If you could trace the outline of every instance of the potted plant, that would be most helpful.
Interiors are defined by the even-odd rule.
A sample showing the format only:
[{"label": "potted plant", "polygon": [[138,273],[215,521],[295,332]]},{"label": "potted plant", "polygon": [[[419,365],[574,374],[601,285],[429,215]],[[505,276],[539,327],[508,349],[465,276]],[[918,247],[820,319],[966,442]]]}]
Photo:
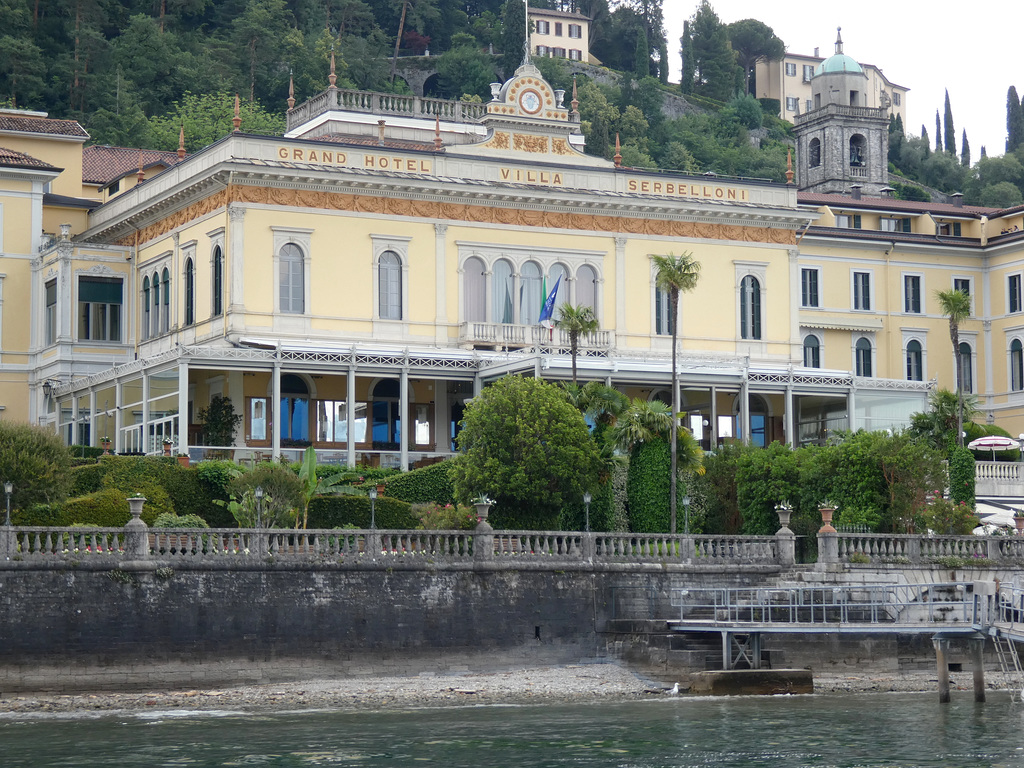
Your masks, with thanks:
[{"label": "potted plant", "polygon": [[112,442],[110,436],[104,436],[100,438],[100,444],[103,449],[103,455],[111,455],[110,450]]},{"label": "potted plant", "polygon": [[1018,509],[1014,511],[1013,516],[1014,523],[1018,535],[1024,535],[1024,509]]},{"label": "potted plant", "polygon": [[189,454],[185,453],[178,453],[176,457],[178,462],[181,467],[186,468],[190,467],[190,458]]},{"label": "potted plant", "polygon": [[171,453],[171,449],[173,445],[173,440],[169,437],[165,437],[162,442],[163,450],[163,455],[169,457]]},{"label": "potted plant", "polygon": [[235,432],[243,418],[241,414],[236,414],[233,404],[230,399],[221,395],[217,395],[212,398],[208,407],[199,410],[198,417],[203,425],[203,439],[205,445],[226,448],[233,447],[235,440]]},{"label": "potted plant", "polygon": [[472,500],[471,504],[473,505],[476,511],[478,523],[486,522],[489,514],[489,509],[494,503],[494,501],[486,496],[486,494],[483,494]]}]

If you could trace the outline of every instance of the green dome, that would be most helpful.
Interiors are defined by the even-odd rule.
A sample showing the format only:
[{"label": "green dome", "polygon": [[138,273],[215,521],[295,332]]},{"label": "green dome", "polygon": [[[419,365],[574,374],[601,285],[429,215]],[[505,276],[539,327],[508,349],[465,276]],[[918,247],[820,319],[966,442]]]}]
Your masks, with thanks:
[{"label": "green dome", "polygon": [[834,73],[863,73],[862,67],[852,58],[842,53],[836,53],[817,66],[815,71],[815,75]]}]

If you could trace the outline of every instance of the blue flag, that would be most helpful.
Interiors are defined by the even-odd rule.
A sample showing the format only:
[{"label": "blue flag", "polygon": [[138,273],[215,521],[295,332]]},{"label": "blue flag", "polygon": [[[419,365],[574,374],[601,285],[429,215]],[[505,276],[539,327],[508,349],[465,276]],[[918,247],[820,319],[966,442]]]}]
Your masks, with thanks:
[{"label": "blue flag", "polygon": [[549,328],[553,327],[553,314],[556,297],[559,286],[561,276],[560,274],[553,288],[544,302],[538,323],[545,327]]}]

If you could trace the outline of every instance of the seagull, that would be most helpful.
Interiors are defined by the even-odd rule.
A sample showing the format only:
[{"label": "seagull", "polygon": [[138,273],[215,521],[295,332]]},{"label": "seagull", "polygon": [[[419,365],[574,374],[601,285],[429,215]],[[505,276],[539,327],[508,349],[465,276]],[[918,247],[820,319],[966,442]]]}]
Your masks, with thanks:
[{"label": "seagull", "polygon": [[679,693],[679,684],[677,681],[669,692],[668,690],[668,695],[673,696],[677,696]]}]

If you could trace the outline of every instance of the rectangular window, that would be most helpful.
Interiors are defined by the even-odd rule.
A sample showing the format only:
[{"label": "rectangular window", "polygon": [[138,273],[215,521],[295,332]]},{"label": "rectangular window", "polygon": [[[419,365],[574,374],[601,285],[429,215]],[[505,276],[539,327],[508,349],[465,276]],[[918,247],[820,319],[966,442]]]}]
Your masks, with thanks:
[{"label": "rectangular window", "polygon": [[945,236],[962,236],[962,226],[961,222],[939,222],[937,229],[937,234]]},{"label": "rectangular window", "polygon": [[820,273],[818,269],[808,269],[806,268],[801,270],[802,307],[819,307],[819,281]]},{"label": "rectangular window", "polygon": [[550,34],[550,22],[542,20],[538,20],[535,22],[536,28],[536,32],[540,34]]},{"label": "rectangular window", "polygon": [[656,289],[655,294],[655,332],[659,335],[672,335],[672,319],[670,309],[670,299],[667,292],[660,289]]},{"label": "rectangular window", "polygon": [[300,314],[304,312],[304,296],[303,263],[301,259],[281,258],[279,263],[280,279],[280,300],[282,313],[295,313]]},{"label": "rectangular window", "polygon": [[57,334],[57,295],[56,280],[51,280],[45,284],[45,342],[47,345],[55,343]]},{"label": "rectangular window", "polygon": [[916,275],[904,275],[904,313],[920,314],[922,310],[921,297],[921,277]]},{"label": "rectangular window", "polygon": [[122,282],[121,278],[101,278],[83,277],[79,279],[78,298],[78,340],[107,341],[121,341]]},{"label": "rectangular window", "polygon": [[553,57],[560,58],[566,58],[566,48],[556,47],[552,49]]},{"label": "rectangular window", "polygon": [[805,100],[805,112],[808,112],[812,110],[812,102],[810,99],[806,99],[808,100]]},{"label": "rectangular window", "polygon": [[796,76],[797,68],[795,63],[787,62],[785,65],[785,72],[786,76]]},{"label": "rectangular window", "polygon": [[578,24],[568,24],[568,36],[571,38],[578,39],[582,38],[582,26]]},{"label": "rectangular window", "polygon": [[557,21],[555,24],[555,33],[554,31],[555,36],[562,36],[563,32],[563,24]]},{"label": "rectangular window", "polygon": [[1009,313],[1019,313],[1022,309],[1021,274],[1011,275],[1008,279],[1009,301]]},{"label": "rectangular window", "polygon": [[971,295],[971,278],[953,278],[953,289],[964,293],[969,296]]},{"label": "rectangular window", "polygon": [[897,218],[883,217],[880,220],[880,231],[910,233],[912,228],[911,219],[908,217]]},{"label": "rectangular window", "polygon": [[795,97],[787,97],[786,102],[786,110],[792,112],[796,112],[798,108],[798,99]]},{"label": "rectangular window", "polygon": [[249,432],[248,439],[252,441],[264,441],[268,440],[268,403],[267,398],[261,398],[253,397],[249,399]]},{"label": "rectangular window", "polygon": [[893,101],[894,105],[899,106],[901,105],[901,94],[898,92],[893,92]]},{"label": "rectangular window", "polygon": [[853,272],[854,302],[854,309],[861,310],[871,310],[871,274],[868,272]]},{"label": "rectangular window", "polygon": [[538,56],[548,56],[548,46],[538,45],[536,52]]},{"label": "rectangular window", "polygon": [[582,61],[582,51],[577,49],[569,49],[569,56],[570,60],[578,61]]},{"label": "rectangular window", "polygon": [[852,228],[861,229],[861,215],[859,214],[850,215],[842,214],[837,214],[835,217],[835,226],[838,228]]},{"label": "rectangular window", "polygon": [[810,82],[814,75],[814,65],[803,65],[803,80],[806,84]]}]

